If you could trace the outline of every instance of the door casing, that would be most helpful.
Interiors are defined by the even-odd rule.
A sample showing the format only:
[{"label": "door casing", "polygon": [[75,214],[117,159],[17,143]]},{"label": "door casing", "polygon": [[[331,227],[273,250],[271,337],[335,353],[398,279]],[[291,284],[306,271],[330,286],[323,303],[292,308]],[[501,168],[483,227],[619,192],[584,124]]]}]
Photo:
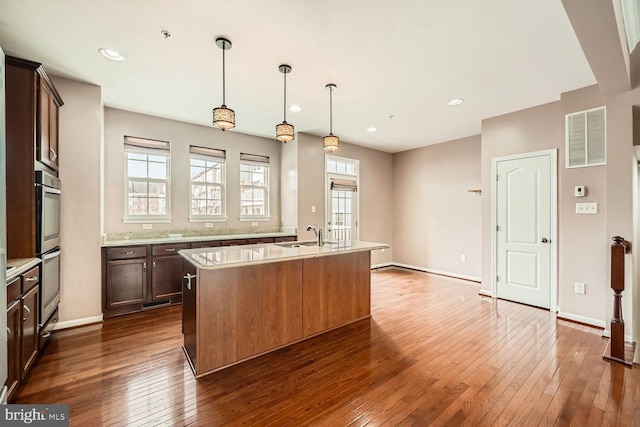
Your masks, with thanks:
[{"label": "door casing", "polygon": [[498,162],[505,161],[523,159],[532,157],[549,156],[551,164],[550,173],[551,192],[550,197],[551,214],[550,221],[550,289],[550,311],[557,312],[558,276],[558,247],[557,243],[558,239],[558,220],[557,187],[558,181],[557,179],[558,171],[557,149],[552,149],[492,158],[492,173],[491,228],[491,297],[497,298],[497,264],[498,260],[497,245],[497,218],[498,214],[497,181]]}]

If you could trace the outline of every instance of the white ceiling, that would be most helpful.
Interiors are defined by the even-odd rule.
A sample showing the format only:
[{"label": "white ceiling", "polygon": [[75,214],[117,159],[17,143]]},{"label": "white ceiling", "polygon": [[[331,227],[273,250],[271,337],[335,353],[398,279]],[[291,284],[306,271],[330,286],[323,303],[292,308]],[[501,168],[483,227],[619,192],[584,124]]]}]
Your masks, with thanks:
[{"label": "white ceiling", "polygon": [[[222,51],[214,45],[215,37],[226,36],[234,45],[227,53],[227,105],[236,111],[237,132],[273,138],[276,124],[282,121],[282,75],[277,68],[282,63],[290,64],[294,70],[288,76],[288,104],[301,104],[303,112],[286,114],[297,131],[323,136],[329,133],[329,94],[324,88],[327,83],[338,84],[334,96],[334,132],[343,141],[394,152],[479,134],[482,119],[557,100],[561,93],[596,83],[559,0],[447,0],[312,0],[109,0],[0,0],[0,46],[9,54],[44,63],[49,73],[101,85],[106,106],[211,126],[211,109],[222,104]],[[119,50],[128,60],[117,64],[97,54],[100,47]],[[455,97],[465,98],[465,103],[455,108],[446,103]],[[173,36],[164,40],[161,31],[167,29]],[[368,126],[376,126],[377,133],[365,132]]]}]

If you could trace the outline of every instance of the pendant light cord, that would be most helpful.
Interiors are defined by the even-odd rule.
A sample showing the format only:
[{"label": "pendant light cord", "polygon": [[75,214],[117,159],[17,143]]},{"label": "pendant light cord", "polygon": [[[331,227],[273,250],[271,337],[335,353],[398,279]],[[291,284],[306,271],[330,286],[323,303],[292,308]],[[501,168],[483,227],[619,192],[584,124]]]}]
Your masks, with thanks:
[{"label": "pendant light cord", "polygon": [[284,72],[284,103],[283,108],[284,122],[286,122],[286,83],[286,78],[287,72]]},{"label": "pendant light cord", "polygon": [[330,94],[330,135],[332,135],[332,95],[333,89],[331,88],[329,88]]},{"label": "pendant light cord", "polygon": [[223,48],[222,46],[223,54],[223,105],[226,105],[225,98],[225,58],[226,42],[223,42]]}]

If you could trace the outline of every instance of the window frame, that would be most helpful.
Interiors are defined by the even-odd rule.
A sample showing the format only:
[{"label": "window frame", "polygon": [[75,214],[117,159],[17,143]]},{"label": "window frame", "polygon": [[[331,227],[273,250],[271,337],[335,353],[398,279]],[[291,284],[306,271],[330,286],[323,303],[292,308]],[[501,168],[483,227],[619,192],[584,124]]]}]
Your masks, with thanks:
[{"label": "window frame", "polygon": [[[189,222],[228,222],[227,209],[226,192],[227,188],[226,163],[226,157],[212,155],[208,155],[203,153],[195,153],[191,151],[193,146],[191,146],[189,156],[189,188],[190,192],[189,197]],[[193,185],[219,186],[221,194],[221,214],[217,215],[193,215]],[[202,160],[208,162],[217,163],[221,165],[221,184],[205,182],[204,183],[193,181],[191,176],[192,160]],[[215,150],[223,153],[223,150]],[[198,148],[202,147],[194,147]]]},{"label": "window frame", "polygon": [[[172,222],[171,209],[171,147],[170,142],[125,136],[125,140],[123,153],[124,163],[124,210],[123,223],[168,223]],[[166,186],[166,214],[160,215],[152,215],[148,214],[142,215],[137,215],[129,213],[129,183],[132,179],[136,181],[145,181],[148,183],[164,183]],[[129,154],[145,155],[148,156],[161,156],[166,158],[166,179],[133,177],[129,176]],[[167,144],[168,149],[146,148],[142,147],[145,141]],[[140,144],[127,144],[128,139],[140,142]],[[146,163],[149,168],[149,159],[147,156]],[[149,198],[149,193],[147,189],[147,201]]]},{"label": "window frame", "polygon": [[[270,190],[271,184],[270,163],[247,160],[243,160],[241,154],[241,158],[238,170],[239,170],[240,210],[239,221],[271,221],[270,210]],[[242,190],[247,187],[254,189],[264,189],[265,211],[265,215],[246,215],[242,213],[243,208],[242,205]],[[243,184],[241,183],[242,169],[243,166],[248,166],[253,167],[257,166],[265,168],[265,186],[259,186]]]}]

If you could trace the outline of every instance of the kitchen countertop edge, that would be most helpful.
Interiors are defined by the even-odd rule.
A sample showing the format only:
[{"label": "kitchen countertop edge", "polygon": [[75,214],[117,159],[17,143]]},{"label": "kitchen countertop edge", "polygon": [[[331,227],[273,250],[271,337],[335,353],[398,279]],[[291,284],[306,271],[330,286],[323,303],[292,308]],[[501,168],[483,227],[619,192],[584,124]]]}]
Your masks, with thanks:
[{"label": "kitchen countertop edge", "polygon": [[[319,248],[316,246],[308,246],[299,248],[289,247],[281,247],[276,244],[264,244],[222,247],[194,249],[187,249],[179,251],[180,255],[197,268],[203,270],[213,270],[217,269],[241,267],[245,266],[288,261],[358,252],[385,249],[390,248],[389,244],[360,241],[354,241],[349,247],[341,246],[327,246]],[[199,262],[190,255],[196,254],[225,251],[235,252],[245,250],[255,250],[263,247],[275,247],[283,250],[284,254],[281,256],[267,258],[256,260],[247,260],[221,263],[214,265],[205,265]]]},{"label": "kitchen countertop edge", "polygon": [[274,232],[272,233],[258,233],[244,234],[222,235],[198,236],[168,237],[141,239],[128,239],[104,241],[101,243],[101,247],[112,247],[157,244],[184,243],[207,241],[227,240],[276,237],[285,237],[296,236],[296,233],[278,232]]},{"label": "kitchen countertop edge", "polygon": [[7,260],[7,266],[16,268],[12,270],[6,275],[6,281],[7,283],[22,274],[26,272],[35,266],[41,263],[41,258],[21,258],[19,259],[11,259]]}]

